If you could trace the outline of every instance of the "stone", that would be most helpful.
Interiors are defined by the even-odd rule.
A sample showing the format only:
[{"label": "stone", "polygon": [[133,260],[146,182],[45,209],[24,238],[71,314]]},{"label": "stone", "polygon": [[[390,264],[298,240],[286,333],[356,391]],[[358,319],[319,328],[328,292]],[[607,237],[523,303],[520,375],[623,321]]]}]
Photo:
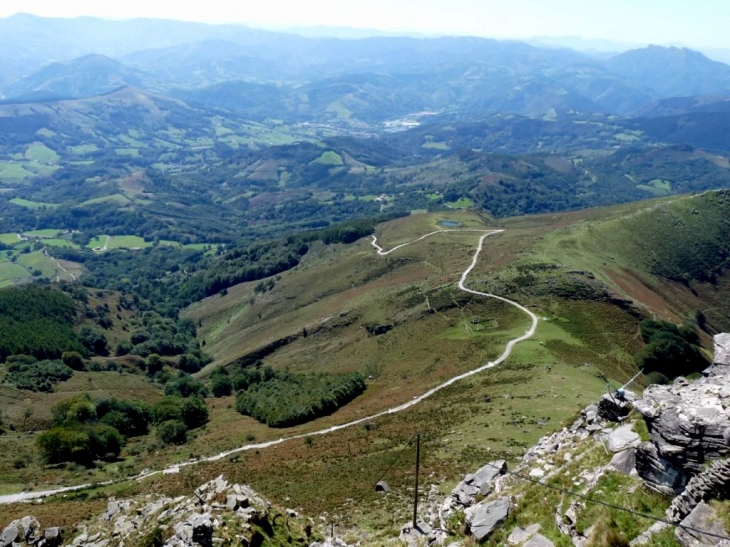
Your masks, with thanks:
[{"label": "stone", "polygon": [[621,398],[613,394],[604,394],[599,401],[598,408],[598,413],[599,417],[605,420],[613,422],[620,422],[629,414],[632,408],[632,402],[636,400],[637,396],[631,391],[625,390]]},{"label": "stone", "polygon": [[630,475],[635,470],[636,462],[636,449],[629,449],[616,453],[613,457],[610,463],[611,467],[620,472]]},{"label": "stone", "polygon": [[523,547],[554,547],[554,544],[544,536],[540,534],[537,534],[523,544]]},{"label": "stone", "polygon": [[20,519],[20,532],[21,538],[25,540],[28,543],[35,543],[40,537],[40,524],[36,518],[32,516],[25,516]]},{"label": "stone", "polygon": [[0,547],[8,547],[12,545],[20,536],[20,532],[18,524],[18,521],[12,521],[3,531],[0,535]]},{"label": "stone", "polygon": [[502,523],[508,516],[510,509],[510,500],[506,496],[490,502],[483,502],[471,508],[467,513],[467,521],[470,532],[479,543],[488,537],[498,525]]},{"label": "stone", "polygon": [[507,541],[511,545],[521,545],[530,539],[541,530],[541,526],[538,522],[538,524],[534,524],[524,529],[518,527],[513,530],[508,537]]},{"label": "stone", "polygon": [[617,453],[632,448],[637,448],[641,441],[638,433],[635,432],[631,424],[626,424],[616,428],[610,433],[607,436],[608,449],[612,452]]},{"label": "stone", "polygon": [[581,413],[587,424],[591,424],[594,423],[598,416],[598,406],[593,404],[585,408]]},{"label": "stone", "polygon": [[45,547],[57,547],[61,544],[62,540],[62,533],[60,527],[52,527],[47,529],[46,529],[44,533]]},{"label": "stone", "polygon": [[288,517],[293,518],[298,518],[298,514],[295,510],[291,509],[286,509],[286,511],[285,511]]},{"label": "stone", "polygon": [[107,521],[112,519],[116,515],[121,512],[122,508],[121,504],[115,500],[109,500],[106,511],[102,518]]},{"label": "stone", "polygon": [[245,508],[249,506],[249,500],[246,496],[242,495],[234,494],[229,494],[226,499],[226,508],[231,511],[235,511],[240,508]]},{"label": "stone", "polygon": [[529,476],[533,478],[541,478],[545,475],[545,471],[541,468],[534,468],[536,469],[532,469],[529,473]]},{"label": "stone", "polygon": [[730,366],[730,333],[722,333],[714,336],[714,357],[713,362],[715,365]]},{"label": "stone", "polygon": [[209,514],[202,514],[198,515],[193,515],[188,521],[192,529],[192,541],[198,543],[203,547],[212,547],[212,540],[213,528],[210,516]]},{"label": "stone", "polygon": [[375,491],[378,492],[390,492],[390,488],[388,483],[385,481],[379,481],[375,486]]},{"label": "stone", "polygon": [[[685,519],[681,521],[681,525],[689,527],[719,535],[728,536],[728,532],[725,529],[722,520],[711,507],[701,501]],[[721,545],[721,544],[730,545],[730,541],[721,543],[719,539],[682,528],[677,528],[675,534],[678,542],[684,547],[707,547]]]}]

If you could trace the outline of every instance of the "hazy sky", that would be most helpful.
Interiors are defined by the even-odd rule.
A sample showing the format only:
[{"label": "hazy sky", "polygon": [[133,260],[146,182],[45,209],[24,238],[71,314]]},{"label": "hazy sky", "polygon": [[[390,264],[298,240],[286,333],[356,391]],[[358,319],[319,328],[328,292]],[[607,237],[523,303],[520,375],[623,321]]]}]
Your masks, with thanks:
[{"label": "hazy sky", "polygon": [[210,0],[193,2],[189,0],[124,0],[120,1],[92,0],[0,0],[0,18],[22,11],[45,16],[68,17],[91,15],[107,18],[149,17],[220,23],[231,22],[270,27],[313,26],[336,26],[431,33],[523,38],[538,36],[576,36],[626,42],[666,44],[675,43],[698,47],[730,48],[730,0],[336,0]]}]

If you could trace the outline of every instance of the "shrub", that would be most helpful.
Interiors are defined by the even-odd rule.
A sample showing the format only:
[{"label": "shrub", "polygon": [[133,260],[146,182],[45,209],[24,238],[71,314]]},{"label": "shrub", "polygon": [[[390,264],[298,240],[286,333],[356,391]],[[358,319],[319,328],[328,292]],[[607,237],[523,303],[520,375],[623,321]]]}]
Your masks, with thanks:
[{"label": "shrub", "polygon": [[645,373],[658,372],[669,379],[703,370],[708,364],[700,352],[693,344],[697,344],[698,336],[695,330],[689,327],[678,327],[671,323],[664,321],[645,320],[641,322],[640,326],[642,337],[647,344],[636,356],[637,364]]},{"label": "shrub", "polygon": [[187,427],[182,421],[176,420],[168,420],[158,425],[156,433],[159,440],[165,444],[172,444],[179,445],[184,444],[187,440]]},{"label": "shrub", "polygon": [[25,360],[13,361],[9,358],[5,381],[14,385],[19,389],[22,389],[39,392],[52,392],[54,384],[69,379],[73,374],[73,370],[59,361],[33,361],[29,363]]},{"label": "shrub", "polygon": [[148,434],[149,425],[152,421],[152,412],[146,403],[135,401],[108,399],[98,400],[95,403],[97,415],[101,422],[116,428],[122,434],[126,437],[134,437]]},{"label": "shrub", "polygon": [[112,459],[117,457],[123,445],[124,441],[120,433],[112,427],[102,424],[75,424],[66,426],[57,426],[39,436],[37,444],[43,456],[47,463],[73,462],[88,466],[98,459]]},{"label": "shrub", "polygon": [[213,380],[211,386],[211,391],[215,397],[223,397],[231,395],[233,389],[233,385],[230,379],[226,376],[216,376]]},{"label": "shrub", "polygon": [[147,373],[149,376],[153,376],[158,372],[162,371],[164,363],[159,355],[155,353],[151,353],[147,358],[146,366],[147,368]]},{"label": "shrub", "polygon": [[205,401],[197,397],[193,397],[184,400],[180,406],[180,415],[182,420],[189,429],[194,429],[200,427],[209,421],[209,413]]},{"label": "shrub", "polygon": [[165,397],[153,406],[152,411],[155,424],[160,424],[166,421],[175,420],[181,420],[181,407],[182,399],[178,397]]},{"label": "shrub", "polygon": [[187,375],[183,375],[177,379],[167,383],[165,387],[165,395],[170,396],[176,395],[184,398],[188,397],[197,396],[205,397],[207,394],[207,388],[200,382],[191,376]]},{"label": "shrub", "polygon": [[64,364],[74,370],[84,370],[84,360],[82,356],[79,352],[75,351],[70,351],[62,353],[62,360]]},{"label": "shrub", "polygon": [[198,372],[201,368],[201,364],[198,358],[191,354],[184,354],[179,357],[178,362],[178,368],[183,371],[187,373],[193,373]]}]

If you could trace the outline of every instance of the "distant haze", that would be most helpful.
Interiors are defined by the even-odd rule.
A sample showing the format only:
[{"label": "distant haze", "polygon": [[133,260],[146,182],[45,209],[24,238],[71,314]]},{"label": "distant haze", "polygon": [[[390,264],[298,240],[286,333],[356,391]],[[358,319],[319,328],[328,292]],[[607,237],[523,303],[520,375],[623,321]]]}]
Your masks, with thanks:
[{"label": "distant haze", "polygon": [[444,34],[518,38],[571,36],[594,40],[606,40],[637,45],[650,44],[679,44],[697,48],[723,50],[730,49],[730,3],[717,0],[602,0],[553,0],[547,3],[528,0],[357,0],[342,3],[331,0],[275,0],[233,3],[219,0],[196,2],[129,0],[122,2],[100,2],[96,0],[67,0],[63,2],[50,2],[46,0],[4,0],[0,5],[0,18],[21,12],[51,17],[74,17],[86,15],[120,19],[143,17],[219,23],[239,23],[260,27],[285,29],[309,27],[344,27],[413,34]]}]

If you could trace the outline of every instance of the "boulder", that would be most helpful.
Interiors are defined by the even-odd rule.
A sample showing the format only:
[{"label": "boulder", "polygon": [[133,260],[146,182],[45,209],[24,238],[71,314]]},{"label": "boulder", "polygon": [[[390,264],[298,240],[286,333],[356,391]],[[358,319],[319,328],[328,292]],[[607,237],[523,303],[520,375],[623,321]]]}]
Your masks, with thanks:
[{"label": "boulder", "polygon": [[730,333],[722,333],[714,336],[714,355],[713,364],[721,366],[730,366]]},{"label": "boulder", "polygon": [[203,547],[212,547],[213,543],[212,540],[213,528],[210,515],[208,514],[192,515],[188,521],[192,528],[192,541],[199,544]]},{"label": "boulder", "polygon": [[611,467],[620,472],[630,475],[635,470],[636,464],[636,449],[629,449],[616,453],[613,457],[610,463]]},{"label": "boulder", "polygon": [[497,526],[506,520],[510,510],[510,500],[506,496],[490,502],[481,502],[468,510],[466,518],[470,532],[479,543],[489,536]]},{"label": "boulder", "polygon": [[730,489],[730,460],[716,460],[703,472],[691,478],[683,492],[674,499],[666,512],[668,520],[675,523],[679,522],[689,514],[700,502],[715,498],[725,499]]},{"label": "boulder", "polygon": [[[684,526],[724,536],[728,536],[728,532],[726,531],[722,520],[711,507],[703,502],[700,502],[694,509],[680,524]],[[722,545],[730,545],[730,542],[722,542],[717,538],[691,531],[686,528],[677,528],[675,534],[678,542],[684,547],[706,547]]]},{"label": "boulder", "polygon": [[523,544],[523,547],[554,547],[554,544],[544,536],[540,534],[537,534]]},{"label": "boulder", "polygon": [[524,529],[518,527],[513,530],[508,537],[507,542],[511,545],[521,545],[530,539],[541,530],[541,526],[538,522],[538,524],[534,524]]},{"label": "boulder", "polygon": [[12,545],[20,538],[20,532],[19,525],[18,521],[13,521],[4,529],[0,535],[0,547],[8,547]]},{"label": "boulder", "polygon": [[457,503],[465,507],[471,506],[479,495],[484,496],[488,495],[492,489],[491,485],[495,478],[503,474],[506,470],[507,466],[505,460],[498,460],[489,463],[479,469],[476,473],[467,475],[452,491],[451,496]]},{"label": "boulder", "polygon": [[581,413],[582,416],[587,424],[591,424],[595,422],[598,416],[598,406],[593,404],[585,408]]},{"label": "boulder", "polygon": [[616,428],[607,435],[607,442],[609,450],[614,453],[621,452],[631,448],[636,448],[640,443],[640,437],[634,430],[632,424],[625,424]]},{"label": "boulder", "polygon": [[229,494],[226,498],[226,508],[230,511],[235,511],[240,508],[245,508],[249,507],[249,499],[245,495],[235,494]]},{"label": "boulder", "polygon": [[599,401],[598,408],[598,416],[606,421],[617,422],[622,421],[630,412],[632,408],[632,403],[638,398],[632,391],[624,390],[620,396],[614,393],[610,394],[604,394]]},{"label": "boulder", "polygon": [[45,542],[44,547],[57,547],[61,544],[62,540],[62,533],[60,527],[52,527],[45,530],[44,534],[44,538]]},{"label": "boulder", "polygon": [[380,480],[375,486],[375,491],[378,492],[390,492],[390,488],[389,484],[385,481]]}]

